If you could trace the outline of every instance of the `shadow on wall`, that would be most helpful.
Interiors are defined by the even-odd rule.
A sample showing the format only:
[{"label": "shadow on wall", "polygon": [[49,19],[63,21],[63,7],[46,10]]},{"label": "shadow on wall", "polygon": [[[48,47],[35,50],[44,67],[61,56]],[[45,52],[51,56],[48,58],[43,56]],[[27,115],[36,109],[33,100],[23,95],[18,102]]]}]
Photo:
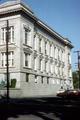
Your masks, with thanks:
[{"label": "shadow on wall", "polygon": [[33,118],[37,117],[42,119],[43,120],[78,120],[80,116],[79,113],[80,115],[80,99],[76,100],[71,99],[67,100],[69,99],[63,99],[55,97],[49,98],[36,98],[18,99],[14,98],[16,99],[9,99],[9,103],[7,103],[6,99],[6,95],[4,99],[0,99],[0,120],[8,120],[10,118],[15,118],[13,119],[17,120],[17,117],[18,119],[21,114],[22,116],[26,115],[26,120],[27,120],[27,116],[32,115],[35,117]]}]

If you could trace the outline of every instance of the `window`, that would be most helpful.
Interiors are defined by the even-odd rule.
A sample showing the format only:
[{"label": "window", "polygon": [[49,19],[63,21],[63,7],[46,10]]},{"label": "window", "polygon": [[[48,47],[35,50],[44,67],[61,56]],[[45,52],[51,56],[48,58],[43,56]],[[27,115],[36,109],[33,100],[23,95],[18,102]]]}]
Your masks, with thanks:
[{"label": "window", "polygon": [[47,42],[45,42],[45,54],[47,54]]},{"label": "window", "polygon": [[43,72],[43,59],[40,59],[40,71]]},{"label": "window", "polygon": [[11,42],[14,42],[14,27],[12,25],[11,30]]},{"label": "window", "polygon": [[69,52],[68,55],[68,63],[71,64],[71,57]]},{"label": "window", "polygon": [[29,73],[26,73],[26,82],[29,82]]},{"label": "window", "polygon": [[2,35],[2,42],[3,44],[6,40],[5,39],[6,32],[5,34],[5,28],[3,28],[1,29]]},{"label": "window", "polygon": [[41,76],[41,82],[43,85],[43,76]]},{"label": "window", "polygon": [[62,61],[63,63],[65,58],[64,55],[64,51],[62,51]]},{"label": "window", "polygon": [[40,58],[39,67],[40,71],[41,69],[42,60]]},{"label": "window", "polygon": [[25,27],[25,44],[28,44],[28,31]]},{"label": "window", "polygon": [[35,57],[34,60],[34,70],[37,70],[37,57]]},{"label": "window", "polygon": [[53,73],[53,63],[50,63],[50,72]]},{"label": "window", "polygon": [[45,71],[48,73],[50,69],[49,68],[49,61],[45,61]]},{"label": "window", "polygon": [[[14,53],[15,52],[11,51],[9,52],[8,53],[8,63],[10,67],[14,66]],[[1,66],[4,67],[6,66],[6,52],[2,52],[1,55]]]},{"label": "window", "polygon": [[49,84],[49,77],[47,77],[47,84]]},{"label": "window", "polygon": [[35,83],[37,83],[38,76],[36,74],[35,77]]},{"label": "window", "polygon": [[29,67],[29,60],[30,54],[26,53],[25,54],[25,66]]},{"label": "window", "polygon": [[24,44],[30,46],[31,46],[31,29],[29,27],[27,28],[24,27]]},{"label": "window", "polygon": [[58,59],[58,49],[59,48],[55,47],[55,59]]},{"label": "window", "polygon": [[45,61],[45,71],[47,71],[47,61]]},{"label": "window", "polygon": [[34,44],[34,50],[37,50],[37,46],[38,36],[36,34],[34,37],[34,42],[33,40]]},{"label": "window", "polygon": [[[10,43],[14,42],[14,27],[12,25],[10,28],[9,26],[8,35],[8,42]],[[7,27],[1,29],[1,43],[6,43],[6,32],[7,32],[6,28]]]},{"label": "window", "polygon": [[42,40],[40,38],[39,40],[39,52],[41,52],[41,44]]},{"label": "window", "polygon": [[13,56],[14,56],[14,52],[13,51],[8,53],[9,57],[8,56],[9,66],[13,66],[14,65],[14,61]]},{"label": "window", "polygon": [[50,56],[53,57],[53,45],[50,45]]}]

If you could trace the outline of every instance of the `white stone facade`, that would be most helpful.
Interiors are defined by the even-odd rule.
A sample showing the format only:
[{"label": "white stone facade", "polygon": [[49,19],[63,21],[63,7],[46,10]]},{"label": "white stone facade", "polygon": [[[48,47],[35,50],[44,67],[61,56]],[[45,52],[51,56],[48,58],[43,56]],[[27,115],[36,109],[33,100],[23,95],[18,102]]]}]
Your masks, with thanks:
[{"label": "white stone facade", "polygon": [[0,40],[0,83],[3,79],[4,82],[6,79],[6,20],[10,21],[9,22],[9,72],[10,80],[12,79],[16,79],[17,81],[16,88],[20,89],[22,93],[21,95],[22,97],[48,95],[52,95],[56,93],[56,91],[63,87],[63,89],[68,89],[73,88],[72,76],[71,69],[71,49],[72,47],[71,42],[61,36],[46,25],[41,21],[35,17],[33,13],[29,8],[19,1],[16,1],[12,2],[10,1],[0,6]]}]

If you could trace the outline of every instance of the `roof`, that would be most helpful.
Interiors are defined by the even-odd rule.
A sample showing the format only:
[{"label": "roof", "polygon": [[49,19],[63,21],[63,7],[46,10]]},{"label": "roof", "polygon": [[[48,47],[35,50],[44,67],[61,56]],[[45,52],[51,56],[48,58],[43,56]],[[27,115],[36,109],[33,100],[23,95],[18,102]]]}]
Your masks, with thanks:
[{"label": "roof", "polygon": [[22,5],[31,12],[33,13],[32,9],[28,6],[30,5],[28,5],[21,0],[10,0],[1,4],[0,5],[0,9],[3,8],[4,8],[17,5],[21,4]]},{"label": "roof", "polygon": [[69,40],[63,37],[58,33],[56,32],[51,28],[39,19],[36,17],[30,7],[27,5],[21,0],[12,0],[5,2],[0,5],[0,15],[6,14],[9,13],[16,11],[19,11],[20,10],[29,15],[36,23],[37,24],[41,27],[43,28],[48,32],[58,38],[59,38],[60,41],[67,45],[71,48],[73,48],[73,46]]}]

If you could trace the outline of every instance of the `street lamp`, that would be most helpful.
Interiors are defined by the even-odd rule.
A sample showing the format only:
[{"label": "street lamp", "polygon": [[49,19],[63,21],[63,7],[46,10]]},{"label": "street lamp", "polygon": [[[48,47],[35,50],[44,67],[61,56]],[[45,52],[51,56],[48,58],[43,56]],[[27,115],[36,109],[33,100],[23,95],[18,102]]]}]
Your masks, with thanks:
[{"label": "street lamp", "polygon": [[8,57],[8,47],[9,35],[9,21],[7,20],[6,33],[6,68],[7,72],[6,70],[7,75],[6,73],[7,77],[7,104],[9,101],[9,70]]}]

